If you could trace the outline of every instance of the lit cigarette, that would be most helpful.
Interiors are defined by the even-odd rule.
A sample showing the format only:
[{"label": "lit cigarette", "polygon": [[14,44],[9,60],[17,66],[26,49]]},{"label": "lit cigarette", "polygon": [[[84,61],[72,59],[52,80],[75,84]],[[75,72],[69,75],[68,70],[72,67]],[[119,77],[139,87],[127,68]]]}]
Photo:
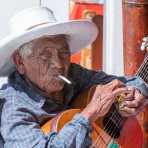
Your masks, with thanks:
[{"label": "lit cigarette", "polygon": [[57,76],[64,81],[69,84],[72,84],[72,82],[65,77],[61,75]]}]

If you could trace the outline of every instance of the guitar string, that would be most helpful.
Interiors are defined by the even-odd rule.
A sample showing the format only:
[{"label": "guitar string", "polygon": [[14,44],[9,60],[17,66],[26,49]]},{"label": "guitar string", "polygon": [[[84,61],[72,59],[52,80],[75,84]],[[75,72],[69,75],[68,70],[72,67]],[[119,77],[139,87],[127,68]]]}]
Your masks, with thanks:
[{"label": "guitar string", "polygon": [[148,60],[146,61],[147,63],[145,64],[147,64],[144,68],[144,69],[146,73],[145,77],[144,75],[144,80],[145,78],[147,83],[148,79],[147,81],[148,77]]},{"label": "guitar string", "polygon": [[141,65],[136,74],[136,76],[138,72],[139,73],[141,72],[141,68],[142,70],[145,65],[146,62],[147,64],[148,59],[148,55],[144,60],[144,61]]},{"label": "guitar string", "polygon": [[[111,124],[109,124],[111,122],[109,121],[106,123],[106,125],[104,126],[103,131],[100,132],[96,140],[95,140],[95,143],[93,143],[92,147],[94,147],[99,142],[100,139],[99,139],[99,137],[103,138],[103,135],[105,135],[105,132],[103,132],[104,131],[109,129]],[[117,117],[115,115],[116,114],[116,111],[113,112],[110,118],[113,119],[114,117]],[[118,126],[121,123],[121,120],[118,120],[118,123],[116,125],[118,127]],[[114,129],[113,132],[111,133],[111,135],[114,135]],[[119,114],[117,114],[119,116]],[[107,144],[105,143],[107,145]],[[109,125],[108,124],[109,124]],[[116,129],[115,129],[116,130]],[[102,133],[101,132],[102,132]]]},{"label": "guitar string", "polygon": [[[110,119],[113,119],[114,114],[115,115],[116,111],[114,111],[111,116]],[[108,121],[103,129],[106,129],[106,128],[108,125],[109,121]],[[103,138],[99,135],[98,134],[98,138],[96,139],[97,141],[99,137]],[[88,98],[89,97],[91,93],[89,92]],[[119,120],[119,124],[121,123]],[[117,126],[118,128],[118,124],[117,122]],[[117,114],[118,116],[120,115],[118,114]],[[118,119],[116,119],[117,120],[118,122]],[[94,143],[93,145],[95,145]],[[115,117],[116,117],[117,116],[115,116]],[[107,129],[108,130],[108,127]],[[114,131],[113,130],[113,132],[114,132]],[[111,132],[111,134],[112,134],[112,133]]]},{"label": "guitar string", "polygon": [[148,62],[148,56],[147,56],[144,61],[143,63],[140,67],[137,73],[136,72],[136,76],[139,76],[143,79],[147,81],[148,81],[147,79],[148,71],[145,75],[145,71],[144,73],[145,69],[147,72]]},{"label": "guitar string", "polygon": [[[121,122],[123,121],[122,118],[119,116],[119,114],[116,113],[116,111],[115,111],[112,113],[112,116],[110,118],[113,119],[113,116],[116,118],[117,121],[119,122],[116,124],[117,127],[119,127],[118,125],[120,125]],[[109,122],[105,125],[104,129],[108,130],[109,129],[110,125],[108,126],[108,124]],[[114,134],[116,134],[116,129],[114,128],[114,129],[111,134],[112,136],[114,136]],[[98,138],[99,138],[99,136],[97,138],[95,142],[95,144],[92,145],[94,146],[96,143],[98,143]],[[121,120],[117,120],[118,117],[120,117],[121,118]],[[103,136],[100,136],[100,137],[103,137]],[[114,116],[116,114],[116,116]],[[106,127],[108,128],[106,129]],[[115,130],[115,132],[114,131]],[[117,117],[118,116],[118,117]],[[108,126],[108,127],[107,126]],[[103,133],[104,133],[104,132]]]},{"label": "guitar string", "polygon": [[[110,136],[111,137],[108,143],[110,143],[112,139],[113,136],[116,134],[116,128],[114,128],[114,126],[111,126],[111,124],[107,128],[106,130],[110,129],[110,131],[113,131],[110,133]],[[119,127],[120,123],[121,123],[122,119],[120,119],[118,120],[116,119],[117,120],[116,127]],[[119,115],[116,113],[116,111],[114,111],[114,117],[116,117],[116,115],[119,116]],[[104,134],[105,137],[105,132],[102,133]],[[112,130],[113,127],[114,129]],[[110,126],[111,126],[111,129]],[[115,115],[116,114],[116,115]]]},{"label": "guitar string", "polygon": [[147,82],[148,76],[148,70],[146,68],[144,72],[146,73],[144,77],[145,82]]},{"label": "guitar string", "polygon": [[[146,66],[147,67],[147,65],[146,65],[147,63],[146,63],[148,58],[146,58],[145,62],[142,65],[139,71],[141,72],[141,71],[144,71]],[[110,134],[112,138],[114,136],[114,134],[116,134],[116,129],[114,128],[113,132]],[[118,124],[115,125],[118,127],[118,125],[120,125],[121,122],[122,120],[120,120],[118,121]],[[95,146],[98,143],[98,139],[99,137],[97,138],[95,142]],[[142,77],[146,77],[147,76],[147,74]],[[117,113],[116,115],[120,116]],[[110,128],[110,126],[107,127]],[[114,130],[115,130],[115,133],[114,133]],[[111,130],[112,128],[110,129]],[[140,70],[142,70],[140,71]],[[106,129],[104,128],[104,129]],[[102,136],[102,137],[104,137]],[[143,73],[142,73],[143,74]],[[116,113],[116,112],[115,112]],[[115,117],[116,117],[116,116]]]},{"label": "guitar string", "polygon": [[[148,76],[148,69],[147,71],[148,67],[148,56],[145,57],[147,58],[145,58],[143,63],[140,67],[137,74],[140,74],[138,75],[142,76],[143,79],[146,80],[147,83],[147,79],[146,79]],[[120,120],[118,121],[117,119],[118,123],[118,125],[116,124],[117,128],[118,126],[119,124],[120,126],[120,124],[122,120]],[[114,135],[114,131],[111,133],[111,137],[115,136]],[[117,129],[114,128],[115,131]],[[119,116],[118,113],[117,115]],[[111,128],[110,130],[112,130]]]},{"label": "guitar string", "polygon": [[[144,76],[144,70],[146,70],[146,72],[148,72],[146,68],[147,68],[147,67],[146,63],[147,65],[148,56],[147,56],[144,61],[143,63],[140,67],[136,75],[140,74],[138,75],[143,74],[141,76],[145,79],[146,76],[147,78],[148,73],[146,73]],[[114,127],[112,125],[111,129],[110,126],[111,124],[108,126],[109,122],[109,120],[103,129],[104,131],[106,129],[107,130],[110,128],[110,130]],[[102,136],[98,136],[94,144],[93,142],[93,145],[91,147],[93,148],[99,141],[99,137],[103,137],[102,138],[104,137],[100,134],[102,133],[98,133]],[[113,116],[117,118],[117,115],[119,118],[119,114],[118,114],[114,111],[112,114],[111,118],[113,119]],[[111,137],[115,136],[113,135],[116,134],[116,128],[114,128],[114,129],[110,135],[111,135]],[[118,123],[115,125],[118,127],[122,121],[122,119],[118,120],[117,119]],[[101,132],[104,134],[105,136],[105,132]],[[117,114],[116,115],[116,116],[113,115]],[[107,129],[106,128],[107,126]]]},{"label": "guitar string", "polygon": [[138,76],[138,75],[142,77],[144,76],[144,72],[143,72],[146,66],[145,67],[145,62],[144,62],[137,73],[136,76]]},{"label": "guitar string", "polygon": [[146,66],[147,62],[145,65],[145,62],[143,67],[142,67],[140,72],[139,73],[140,77],[141,75],[143,79],[145,79],[147,74],[147,73],[144,72],[148,69],[145,68],[147,68],[147,64]]},{"label": "guitar string", "polygon": [[146,65],[145,68],[144,66],[140,73],[137,74],[137,76],[141,77],[147,84],[148,80],[148,70],[146,69]]},{"label": "guitar string", "polygon": [[[98,136],[95,142],[96,143],[92,145],[94,146],[98,143],[100,139],[99,138],[100,136]],[[106,134],[104,133],[106,132],[102,132],[102,136],[100,132],[99,134],[101,135],[102,139],[104,135],[104,138]],[[110,122],[108,122],[106,125],[103,130],[105,130],[106,127],[108,126],[108,127],[109,130],[111,123],[109,126],[107,124]],[[116,114],[113,114],[117,112],[113,112],[112,114],[112,118],[114,115]],[[113,135],[114,135],[114,131],[110,134]],[[119,119],[118,124],[120,124],[121,119],[120,121]],[[108,145],[108,143],[105,143],[105,145]],[[117,126],[118,126],[118,125],[117,124]],[[100,142],[101,142],[101,141],[100,140]],[[100,145],[101,145],[101,144],[100,143]]]}]

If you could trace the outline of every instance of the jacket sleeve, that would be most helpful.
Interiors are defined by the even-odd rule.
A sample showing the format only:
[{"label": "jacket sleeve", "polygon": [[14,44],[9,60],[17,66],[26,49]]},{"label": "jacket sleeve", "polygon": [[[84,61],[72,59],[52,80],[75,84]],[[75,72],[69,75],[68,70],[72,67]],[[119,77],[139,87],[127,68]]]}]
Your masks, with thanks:
[{"label": "jacket sleeve", "polygon": [[3,108],[1,126],[1,132],[5,142],[4,148],[56,148],[75,148],[73,147],[82,148],[89,147],[91,143],[91,140],[89,136],[91,131],[91,127],[89,121],[79,114],[75,115],[75,116],[70,122],[65,125],[59,133],[54,132],[50,132],[47,136],[42,132],[40,126],[36,120],[36,119],[32,113],[30,112],[25,108],[21,107],[16,109],[16,103],[14,107],[14,105],[8,101],[9,102],[6,102]]},{"label": "jacket sleeve", "polygon": [[80,92],[84,90],[85,89],[97,84],[105,84],[110,82],[115,79],[117,79],[121,81],[127,85],[130,86],[132,86],[139,90],[143,95],[148,96],[148,84],[145,83],[141,78],[136,76],[134,77],[118,76],[106,74],[105,72],[101,71],[97,71],[89,70],[80,66],[75,64],[75,65],[72,66],[76,68],[72,68],[75,69],[77,69],[72,72],[72,73],[77,76],[75,77],[76,76],[72,76],[76,78],[75,79],[74,81],[76,82],[78,81],[80,85]]}]

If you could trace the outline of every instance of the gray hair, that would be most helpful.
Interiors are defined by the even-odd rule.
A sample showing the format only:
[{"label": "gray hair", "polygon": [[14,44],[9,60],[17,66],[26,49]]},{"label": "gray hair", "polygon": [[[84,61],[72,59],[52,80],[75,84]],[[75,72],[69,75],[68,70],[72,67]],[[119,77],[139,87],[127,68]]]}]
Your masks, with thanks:
[{"label": "gray hair", "polygon": [[[20,45],[19,52],[22,58],[26,58],[27,57],[32,53],[33,41],[29,41],[31,42],[26,43],[21,46]],[[70,39],[68,35],[64,35],[62,34],[60,35],[55,35],[45,36],[43,37],[48,37],[53,38],[57,36],[64,36],[65,37],[67,42],[68,42],[68,44]]]},{"label": "gray hair", "polygon": [[19,52],[22,58],[25,58],[29,56],[32,52],[33,42],[31,42],[33,41],[26,43],[22,45],[19,49]]}]

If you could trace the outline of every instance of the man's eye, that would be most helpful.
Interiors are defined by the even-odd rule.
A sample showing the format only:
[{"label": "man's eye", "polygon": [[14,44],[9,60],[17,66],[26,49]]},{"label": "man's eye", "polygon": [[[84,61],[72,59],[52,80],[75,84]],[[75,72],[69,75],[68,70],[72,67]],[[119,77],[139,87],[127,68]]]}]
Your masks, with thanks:
[{"label": "man's eye", "polygon": [[44,56],[39,57],[42,59],[40,60],[46,61],[50,58],[48,58]]},{"label": "man's eye", "polygon": [[61,52],[60,55],[62,57],[69,57],[70,55],[70,53],[66,51],[67,52]]}]

